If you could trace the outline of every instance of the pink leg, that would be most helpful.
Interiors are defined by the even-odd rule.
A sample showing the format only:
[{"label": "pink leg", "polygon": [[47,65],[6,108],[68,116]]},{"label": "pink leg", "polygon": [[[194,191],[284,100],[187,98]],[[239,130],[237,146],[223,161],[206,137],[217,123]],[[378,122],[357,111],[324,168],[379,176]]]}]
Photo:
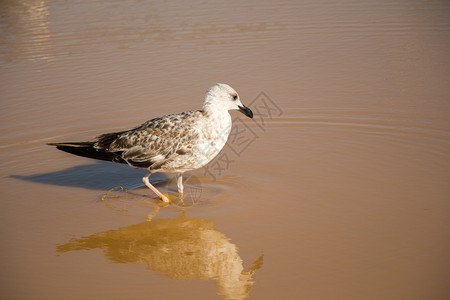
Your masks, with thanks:
[{"label": "pink leg", "polygon": [[182,176],[183,173],[178,173],[177,176],[177,182],[178,192],[181,194],[183,194],[183,191],[184,189],[182,181],[183,181]]},{"label": "pink leg", "polygon": [[154,186],[150,184],[149,179],[148,180],[149,176],[153,173],[148,173],[147,175],[142,178],[143,183],[155,193],[156,193],[163,202],[169,202],[169,199],[155,188]]}]

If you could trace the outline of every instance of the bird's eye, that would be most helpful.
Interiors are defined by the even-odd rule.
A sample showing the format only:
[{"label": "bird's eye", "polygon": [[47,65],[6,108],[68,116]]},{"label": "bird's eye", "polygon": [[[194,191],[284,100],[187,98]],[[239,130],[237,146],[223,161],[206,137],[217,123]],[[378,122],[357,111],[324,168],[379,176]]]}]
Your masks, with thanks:
[{"label": "bird's eye", "polygon": [[236,95],[235,96],[234,94],[233,99],[235,102],[238,98],[238,96]]}]

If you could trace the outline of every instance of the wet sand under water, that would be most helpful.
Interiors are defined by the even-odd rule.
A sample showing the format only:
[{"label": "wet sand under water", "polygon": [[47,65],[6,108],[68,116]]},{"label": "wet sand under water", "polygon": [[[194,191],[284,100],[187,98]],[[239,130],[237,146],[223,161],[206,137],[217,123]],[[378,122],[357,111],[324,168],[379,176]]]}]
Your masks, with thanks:
[{"label": "wet sand under water", "polygon": [[[373,3],[353,1],[335,2],[260,2],[256,5],[229,2],[207,3],[178,1],[158,4],[136,1],[7,1],[0,2],[1,172],[1,294],[4,299],[246,299],[448,299],[450,271],[450,106],[448,81],[450,77],[450,6],[446,1]],[[176,196],[176,182],[172,175],[155,174],[150,181],[174,200],[171,206],[163,206],[140,181],[145,172],[116,164],[75,157],[45,145],[49,142],[85,140],[108,131],[128,129],[154,117],[201,107],[205,89],[215,82],[226,82],[238,91],[243,103],[251,107],[256,116],[252,121],[233,111],[234,129],[223,152],[206,168],[186,174],[186,193],[183,204]]]}]

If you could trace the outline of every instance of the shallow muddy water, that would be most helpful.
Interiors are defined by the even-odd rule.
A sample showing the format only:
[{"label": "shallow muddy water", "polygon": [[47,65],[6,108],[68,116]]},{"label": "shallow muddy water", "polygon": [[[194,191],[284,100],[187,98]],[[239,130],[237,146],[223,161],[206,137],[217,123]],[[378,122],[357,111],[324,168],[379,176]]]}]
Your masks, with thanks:
[{"label": "shallow muddy water", "polygon": [[[155,3],[140,0],[108,1],[4,0],[0,2],[1,172],[1,296],[6,299],[446,299],[450,296],[450,220],[450,5],[448,1],[293,1],[223,2],[177,1]],[[223,152],[205,168],[187,173],[184,204],[176,196],[176,181],[171,174],[154,174],[151,181],[174,201],[165,207],[140,181],[145,171],[116,164],[72,156],[44,144],[51,142],[87,140],[101,133],[128,129],[154,117],[201,107],[205,90],[216,81],[230,84],[256,115],[253,120],[233,111],[234,129]]]}]

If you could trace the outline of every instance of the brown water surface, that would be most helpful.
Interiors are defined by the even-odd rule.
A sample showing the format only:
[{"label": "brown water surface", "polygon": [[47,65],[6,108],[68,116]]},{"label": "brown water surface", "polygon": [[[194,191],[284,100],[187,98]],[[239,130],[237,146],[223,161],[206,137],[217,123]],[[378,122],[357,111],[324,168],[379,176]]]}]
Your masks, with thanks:
[{"label": "brown water surface", "polygon": [[[448,299],[450,295],[450,1],[222,1],[111,1],[1,0],[0,4],[1,170],[1,296],[6,299],[278,299]],[[175,201],[165,208],[141,182],[144,170],[72,156],[44,144],[49,142],[86,140],[101,133],[131,128],[153,117],[201,107],[205,90],[215,82],[228,83],[238,91],[243,103],[251,107],[256,115],[253,121],[233,111],[234,129],[227,145],[217,159],[205,168],[186,174],[186,193],[183,204],[175,195],[176,184],[172,175],[156,174],[150,180]],[[118,185],[127,190],[114,189],[104,197],[105,193]]]}]

